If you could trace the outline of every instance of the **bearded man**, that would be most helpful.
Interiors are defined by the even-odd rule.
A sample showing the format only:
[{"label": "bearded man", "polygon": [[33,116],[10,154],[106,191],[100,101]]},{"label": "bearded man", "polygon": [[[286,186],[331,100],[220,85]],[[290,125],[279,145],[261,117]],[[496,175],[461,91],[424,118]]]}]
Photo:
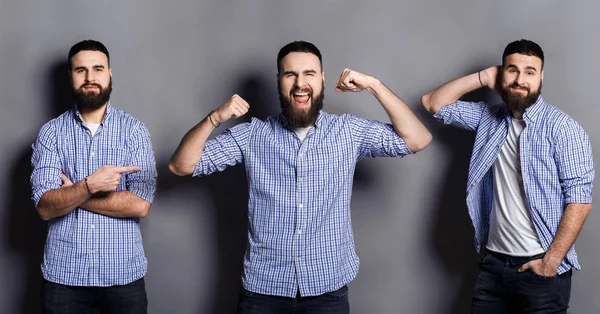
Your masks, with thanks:
[{"label": "bearded man", "polygon": [[239,163],[245,164],[249,188],[248,215],[249,219],[247,248],[244,260],[243,283],[238,301],[238,313],[349,313],[348,292],[347,284],[357,275],[359,263],[354,244],[350,215],[350,202],[354,171],[357,161],[365,157],[401,157],[424,149],[431,140],[431,135],[407,105],[376,78],[348,69],[344,70],[337,82],[336,90],[342,92],[358,92],[366,89],[376,97],[389,115],[392,125],[365,119],[348,114],[339,116],[323,112],[324,78],[321,53],[314,44],[296,40],[280,49],[277,60],[277,81],[282,114],[262,120],[253,118],[248,122],[237,125],[211,140],[206,141],[213,129],[233,117],[244,116],[250,105],[238,95],[234,95],[224,104],[210,113],[185,135],[171,159],[169,169],[177,175],[205,176]]},{"label": "bearded man", "polygon": [[[592,206],[592,183],[594,176],[594,167],[590,141],[582,127],[571,117],[544,101],[541,95],[543,77],[544,55],[540,45],[524,39],[507,44],[503,54],[503,64],[470,74],[447,83],[422,97],[422,101],[425,108],[441,121],[476,133],[467,186],[467,206],[474,226],[477,251],[487,241],[486,250],[482,252],[472,302],[472,313],[567,313],[570,296],[572,269],[580,270],[580,266],[574,248],[574,243]],[[485,86],[499,93],[504,102],[491,106],[484,102],[468,102],[458,100],[465,94]]]},{"label": "bearded man", "polygon": [[74,45],[68,53],[69,75],[76,106],[43,125],[33,146],[31,183],[33,200],[40,217],[48,222],[48,232],[42,265],[42,313],[89,313],[94,307],[101,313],[147,313],[147,302],[144,279],[147,268],[139,223],[141,218],[147,215],[155,194],[157,173],[149,132],[142,122],[112,106],[109,100],[112,88],[112,74],[108,50],[102,43],[92,40],[84,40]]}]

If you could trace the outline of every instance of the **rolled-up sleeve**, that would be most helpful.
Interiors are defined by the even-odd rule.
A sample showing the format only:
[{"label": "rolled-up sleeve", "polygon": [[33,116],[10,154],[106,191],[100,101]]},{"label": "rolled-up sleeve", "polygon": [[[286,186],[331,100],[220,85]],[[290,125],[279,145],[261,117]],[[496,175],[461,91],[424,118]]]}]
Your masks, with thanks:
[{"label": "rolled-up sleeve", "polygon": [[452,125],[460,128],[472,131],[476,130],[482,117],[484,112],[489,106],[484,102],[477,102],[457,101],[457,102],[447,105],[438,110],[438,111],[432,116],[446,124]]},{"label": "rolled-up sleeve", "polygon": [[592,199],[593,181],[595,173],[591,145],[588,136],[581,126],[571,119],[568,119],[558,130],[558,135],[555,158],[558,169],[560,182],[564,197],[566,203],[591,203]]},{"label": "rolled-up sleeve", "polygon": [[244,123],[226,130],[220,135],[206,142],[204,148],[201,158],[197,163],[194,170],[193,176],[205,176],[217,171],[223,171],[229,166],[233,166],[243,162],[245,150],[251,133],[252,123]]},{"label": "rolled-up sleeve", "polygon": [[409,149],[404,141],[395,131],[391,124],[382,123],[378,121],[361,118],[348,114],[345,115],[351,127],[353,140],[358,146],[357,153],[357,160],[367,157],[371,158],[380,157],[402,157],[409,154],[413,154]]},{"label": "rolled-up sleeve", "polygon": [[60,188],[62,182],[61,177],[62,170],[59,156],[56,145],[56,141],[55,128],[52,121],[47,123],[42,127],[36,140],[32,147],[32,155],[31,159],[32,171],[30,181],[32,192],[32,199],[36,208],[40,200],[45,193],[51,190]]},{"label": "rolled-up sleeve", "polygon": [[139,125],[131,135],[129,146],[131,157],[131,166],[140,166],[140,171],[129,172],[126,176],[126,186],[128,191],[149,202],[152,203],[156,192],[157,176],[155,157],[151,143],[150,132],[141,121]]}]

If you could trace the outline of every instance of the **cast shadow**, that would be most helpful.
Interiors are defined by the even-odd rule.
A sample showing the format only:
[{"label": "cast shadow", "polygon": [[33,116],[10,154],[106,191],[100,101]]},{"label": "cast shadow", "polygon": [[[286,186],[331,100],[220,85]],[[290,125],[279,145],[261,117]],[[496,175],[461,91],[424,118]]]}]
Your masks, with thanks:
[{"label": "cast shadow", "polygon": [[[248,227],[247,207],[248,201],[248,188],[244,165],[240,164],[202,178],[178,177],[168,171],[168,160],[158,163],[159,183],[157,189],[157,197],[165,192],[191,186],[195,189],[206,190],[212,199],[213,216],[217,224],[215,229],[217,242],[214,246],[216,250],[216,276],[215,285],[210,289],[214,293],[211,299],[210,313],[220,314],[235,313],[238,295],[241,285],[241,275],[243,267],[243,259],[246,248]],[[250,110],[246,115],[227,123],[212,134],[217,135],[228,127],[249,121],[252,117],[263,119],[268,116],[278,114],[279,109],[276,90],[265,77],[255,73],[249,73],[244,76],[232,87],[231,94],[237,93],[250,104]],[[194,195],[185,195],[192,203]]]},{"label": "cast shadow", "polygon": [[[472,292],[478,270],[478,255],[474,246],[474,230],[466,204],[466,186],[471,155],[475,137],[475,133],[436,122],[428,126],[434,135],[434,140],[444,145],[444,158],[450,160],[445,173],[441,175],[441,191],[433,210],[432,235],[430,242],[447,275],[451,279],[457,283],[457,291],[452,303],[447,306],[444,314],[459,314],[470,313]],[[480,89],[466,95],[460,99],[470,101],[485,101],[489,103],[497,103],[498,99],[487,89]]]},{"label": "cast shadow", "polygon": [[[31,146],[37,135],[37,130],[35,134],[31,134],[22,141],[22,145],[14,148],[16,158],[11,164],[6,186],[10,187],[7,207],[9,212],[8,225],[3,228],[7,234],[8,246],[15,252],[24,267],[26,272],[25,280],[25,289],[20,293],[21,299],[16,303],[20,304],[19,314],[35,314],[41,312],[41,272],[40,268],[48,225],[38,215],[31,199],[31,189],[29,181],[31,170]],[[39,111],[47,121],[57,116],[69,108],[69,104],[72,104],[67,74],[68,65],[64,61],[54,63],[47,71],[48,88],[45,92],[46,97],[50,101],[43,107]]]}]

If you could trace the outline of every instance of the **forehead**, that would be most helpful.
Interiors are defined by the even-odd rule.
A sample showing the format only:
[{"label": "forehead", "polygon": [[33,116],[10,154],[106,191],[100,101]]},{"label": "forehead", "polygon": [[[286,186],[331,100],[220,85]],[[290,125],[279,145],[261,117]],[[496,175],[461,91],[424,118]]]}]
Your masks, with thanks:
[{"label": "forehead", "polygon": [[321,67],[320,62],[318,57],[312,53],[302,52],[292,52],[287,55],[281,60],[281,68],[282,72],[290,71],[294,71],[299,72],[307,70],[313,70],[320,73]]},{"label": "forehead", "polygon": [[504,62],[506,66],[512,65],[520,68],[533,67],[538,70],[540,70],[542,66],[542,62],[540,58],[536,56],[522,55],[524,54],[514,53],[506,56]]},{"label": "forehead", "polygon": [[108,59],[106,55],[102,52],[98,51],[93,51],[83,50],[74,55],[71,59],[72,66],[73,68],[81,66],[86,67],[92,67],[97,65],[101,65],[107,67],[108,67]]}]

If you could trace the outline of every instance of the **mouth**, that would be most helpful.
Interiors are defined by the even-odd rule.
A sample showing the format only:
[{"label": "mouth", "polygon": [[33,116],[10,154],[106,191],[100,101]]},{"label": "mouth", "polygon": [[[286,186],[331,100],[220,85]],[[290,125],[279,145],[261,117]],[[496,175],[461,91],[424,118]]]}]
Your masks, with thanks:
[{"label": "mouth", "polygon": [[307,91],[299,91],[292,93],[292,95],[293,103],[298,107],[305,107],[310,106],[311,93]]}]

